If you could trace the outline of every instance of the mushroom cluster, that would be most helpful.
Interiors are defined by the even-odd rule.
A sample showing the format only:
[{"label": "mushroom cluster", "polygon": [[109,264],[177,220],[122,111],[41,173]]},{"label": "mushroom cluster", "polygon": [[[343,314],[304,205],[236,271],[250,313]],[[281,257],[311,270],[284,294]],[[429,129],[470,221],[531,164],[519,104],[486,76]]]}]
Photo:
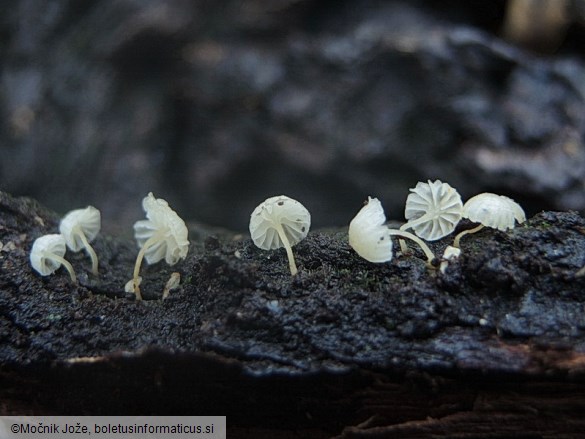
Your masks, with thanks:
[{"label": "mushroom cluster", "polygon": [[380,263],[389,261],[393,258],[391,236],[398,236],[410,239],[418,244],[426,255],[428,265],[432,267],[435,257],[433,253],[429,248],[420,238],[406,231],[391,229],[384,225],[386,221],[386,217],[380,201],[376,198],[368,197],[368,200],[359,212],[352,220],[349,227],[349,242],[351,247],[363,258],[371,262]]},{"label": "mushroom cluster", "polygon": [[101,218],[99,210],[92,206],[82,209],[78,209],[68,212],[62,219],[59,226],[59,234],[51,234],[42,236],[36,239],[31,249],[30,258],[31,266],[42,276],[52,275],[62,264],[70,274],[71,280],[75,283],[77,279],[72,266],[64,257],[67,248],[74,252],[85,249],[92,262],[92,273],[98,276],[98,257],[90,243],[99,233],[101,226]]},{"label": "mushroom cluster", "polygon": [[[403,255],[408,251],[404,238],[416,243],[424,253],[428,267],[435,268],[438,264],[434,254],[425,241],[436,241],[452,233],[462,218],[478,223],[477,227],[460,232],[455,238],[453,244],[445,249],[439,269],[444,272],[450,262],[458,258],[461,253],[460,242],[462,237],[488,227],[505,231],[526,220],[525,213],[517,203],[508,197],[490,193],[476,195],[463,204],[461,197],[453,187],[439,180],[418,182],[407,197],[404,214],[407,221],[397,230],[386,226],[386,217],[380,200],[371,196],[349,224],[349,245],[363,258],[372,263],[388,263],[393,257],[393,236],[398,237]],[[149,265],[163,260],[171,266],[186,258],[189,249],[188,230],[185,223],[164,199],[156,198],[150,192],[141,202],[147,218],[134,223],[134,235],[139,248],[134,267],[132,279],[125,286],[126,291],[133,292],[138,300],[142,299],[140,270],[144,258]],[[44,276],[52,274],[62,266],[67,270],[73,282],[77,280],[73,266],[64,258],[67,247],[74,252],[85,250],[91,260],[92,274],[98,275],[99,264],[97,255],[91,244],[101,229],[101,218],[99,210],[89,205],[85,208],[71,211],[61,220],[59,227],[60,234],[51,234],[39,237],[33,244],[30,255],[30,262],[34,270]],[[292,248],[307,236],[311,225],[311,214],[300,202],[284,195],[269,197],[254,209],[250,216],[249,231],[253,243],[262,250],[274,250],[284,248],[287,256],[291,277],[299,272]],[[163,298],[180,283],[180,273],[174,272],[168,282],[163,293]],[[577,276],[585,275],[585,267],[577,272]]]},{"label": "mushroom cluster", "polygon": [[[433,181],[429,180],[425,183],[419,181],[415,187],[411,189],[406,201],[405,212],[406,223],[397,230],[384,226],[385,216],[379,200],[370,197],[366,205],[351,222],[349,233],[351,246],[363,257],[372,262],[386,262],[392,258],[392,244],[388,236],[396,236],[409,239],[417,243],[424,253],[427,259],[427,267],[435,268],[435,255],[423,240],[432,241],[438,240],[453,232],[462,217],[463,204],[459,193],[450,185],[439,180]],[[372,214],[368,215],[368,211],[376,212],[377,229],[368,225],[368,218],[374,218]],[[406,254],[408,250],[404,239],[399,239],[402,254]],[[367,255],[374,253],[376,248],[380,255],[376,260],[369,259]],[[378,237],[382,234],[388,238],[389,243],[383,243]],[[380,247],[384,247],[385,257],[381,255]],[[406,231],[412,228],[414,235]]]},{"label": "mushroom cluster", "polygon": [[[445,249],[439,269],[444,272],[450,262],[458,258],[461,253],[459,246],[462,237],[480,230],[484,227],[491,227],[500,230],[507,230],[514,227],[516,223],[523,223],[526,219],[524,211],[518,204],[508,197],[489,193],[485,193],[474,196],[464,204],[458,192],[448,184],[438,180],[419,183],[411,189],[406,201],[405,214],[406,222],[397,230],[391,229],[384,225],[386,218],[378,199],[369,197],[367,203],[350,223],[349,232],[349,244],[362,257],[371,262],[380,263],[392,260],[392,243],[388,236],[397,236],[410,239],[418,244],[425,254],[429,268],[436,268],[436,261],[433,253],[424,242],[438,240],[452,233],[462,218],[481,223],[477,227],[460,232],[456,237],[453,244]],[[399,239],[402,254],[406,254],[408,249],[403,239]],[[412,228],[414,235],[405,231]]]},{"label": "mushroom cluster", "polygon": [[[189,245],[187,228],[183,220],[171,209],[166,201],[162,199],[157,199],[150,192],[143,200],[142,204],[147,219],[138,221],[134,225],[135,237],[140,249],[136,260],[132,280],[126,284],[126,291],[134,292],[137,299],[141,299],[139,271],[144,258],[148,264],[153,264],[163,259],[170,265],[174,265],[180,260],[186,257]],[[92,206],[82,209],[78,209],[68,212],[61,220],[59,226],[60,234],[51,234],[42,236],[36,239],[32,246],[29,258],[32,268],[43,276],[51,275],[63,265],[68,271],[73,282],[77,282],[77,278],[71,263],[64,258],[67,248],[73,252],[85,250],[91,259],[93,275],[98,275],[99,260],[97,255],[90,243],[95,239],[101,229],[101,216],[99,210]],[[167,295],[170,290],[176,288],[181,276],[175,272],[165,289]]]}]

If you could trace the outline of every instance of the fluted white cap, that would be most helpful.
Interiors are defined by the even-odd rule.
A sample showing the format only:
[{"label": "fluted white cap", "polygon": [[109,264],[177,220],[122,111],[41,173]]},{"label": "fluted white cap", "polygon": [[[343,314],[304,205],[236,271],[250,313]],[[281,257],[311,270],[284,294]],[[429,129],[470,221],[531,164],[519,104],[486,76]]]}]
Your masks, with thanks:
[{"label": "fluted white cap", "polygon": [[60,223],[59,230],[65,239],[68,248],[75,252],[82,250],[84,245],[79,232],[82,231],[88,242],[93,241],[101,229],[101,216],[99,210],[92,206],[81,209],[78,209],[68,212],[63,218]]},{"label": "fluted white cap", "polygon": [[518,203],[508,197],[491,193],[483,193],[470,198],[465,204],[463,208],[463,216],[474,222],[503,231],[515,227],[515,221],[522,224],[526,219],[525,212]]},{"label": "fluted white cap", "polygon": [[428,241],[432,241],[440,239],[451,233],[452,233],[462,216],[463,205],[460,194],[450,185],[439,180],[432,182],[429,179],[427,183],[418,182],[415,188],[410,189],[411,193],[407,198],[405,210],[405,218],[410,222],[414,223],[417,219],[425,217],[425,220],[412,226],[412,228],[416,235]]},{"label": "fluted white cap", "polygon": [[299,242],[306,237],[309,231],[311,223],[311,217],[309,211],[298,201],[283,195],[268,198],[254,209],[250,218],[249,229],[251,237],[255,245],[264,250],[270,250],[280,248],[285,246],[278,232],[278,227],[281,227],[291,247]]},{"label": "fluted white cap", "polygon": [[153,194],[149,193],[143,200],[143,208],[146,213],[147,219],[138,221],[134,224],[135,238],[140,248],[153,236],[158,235],[160,239],[147,249],[144,256],[148,264],[153,264],[163,259],[170,265],[176,264],[180,259],[184,259],[187,255],[189,246],[188,235],[188,230],[184,222],[175,211],[171,209],[165,200],[155,198]]},{"label": "fluted white cap", "polygon": [[31,265],[37,272],[43,276],[47,276],[52,274],[62,265],[61,262],[52,257],[56,255],[61,258],[65,255],[66,249],[66,240],[61,234],[49,234],[37,238],[33,244],[30,254],[30,259]]}]

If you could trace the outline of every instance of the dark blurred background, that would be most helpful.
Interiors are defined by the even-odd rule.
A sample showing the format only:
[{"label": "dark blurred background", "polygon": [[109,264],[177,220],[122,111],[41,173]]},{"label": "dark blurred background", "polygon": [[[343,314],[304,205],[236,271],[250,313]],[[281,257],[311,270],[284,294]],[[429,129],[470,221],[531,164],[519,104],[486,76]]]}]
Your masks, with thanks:
[{"label": "dark blurred background", "polygon": [[486,190],[508,195],[520,202],[530,214],[543,209],[585,209],[585,111],[584,8],[582,0],[437,1],[211,0],[5,0],[0,3],[0,189],[16,195],[28,195],[61,212],[91,204],[102,210],[104,228],[127,227],[142,216],[140,201],[149,192],[166,199],[183,218],[245,231],[252,209],[268,196],[286,194],[301,201],[312,213],[314,227],[347,225],[368,195],[380,197],[390,219],[402,219],[405,199],[418,180],[441,179],[458,188],[464,198]]}]

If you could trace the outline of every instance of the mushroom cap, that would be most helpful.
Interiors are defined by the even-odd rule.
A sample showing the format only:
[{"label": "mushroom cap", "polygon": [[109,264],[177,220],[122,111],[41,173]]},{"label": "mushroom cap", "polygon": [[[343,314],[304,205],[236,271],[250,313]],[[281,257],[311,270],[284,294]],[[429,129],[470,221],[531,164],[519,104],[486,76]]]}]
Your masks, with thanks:
[{"label": "mushroom cap", "polygon": [[165,200],[156,198],[151,192],[144,198],[142,203],[147,219],[138,221],[134,224],[135,238],[141,249],[149,238],[157,235],[161,238],[147,249],[144,256],[148,264],[153,264],[164,258],[169,265],[174,265],[181,259],[185,258],[187,254],[189,246],[188,235],[188,230],[184,222],[175,211],[171,209]]},{"label": "mushroom cap", "polygon": [[386,262],[391,260],[393,256],[392,251],[393,245],[387,228],[384,224],[386,221],[386,217],[380,201],[376,198],[368,197],[368,201],[351,221],[349,227],[349,244],[361,257],[371,262],[378,263]]},{"label": "mushroom cap", "polygon": [[409,221],[414,221],[424,216],[428,216],[428,220],[415,225],[412,228],[418,236],[428,241],[432,241],[440,239],[449,234],[452,233],[462,216],[463,205],[460,194],[451,186],[438,180],[431,182],[429,179],[427,183],[418,182],[415,188],[410,188],[411,194],[407,197],[405,211],[405,218]]},{"label": "mushroom cap", "polygon": [[277,229],[280,226],[289,242],[291,247],[296,244],[307,236],[311,223],[311,217],[309,212],[300,202],[283,195],[268,198],[255,208],[250,217],[249,230],[253,241],[256,246],[264,250],[270,250],[283,247],[284,245]]},{"label": "mushroom cap", "polygon": [[62,258],[65,254],[66,250],[66,240],[61,234],[49,234],[37,238],[33,244],[30,254],[30,258],[31,266],[39,273],[44,276],[52,274],[61,266],[61,262],[57,261],[50,256],[52,255],[56,255]]},{"label": "mushroom cap", "polygon": [[81,251],[84,247],[83,242],[80,237],[79,230],[81,230],[89,243],[96,237],[100,230],[101,226],[101,216],[99,210],[92,206],[85,207],[87,208],[73,210],[67,213],[60,223],[59,230],[65,239],[68,248],[75,252]]},{"label": "mushroom cap", "polygon": [[508,197],[491,193],[482,193],[471,198],[463,205],[463,217],[467,218],[473,222],[477,222],[489,227],[504,231],[515,227],[515,221],[522,224],[526,219],[525,212],[518,203]]}]

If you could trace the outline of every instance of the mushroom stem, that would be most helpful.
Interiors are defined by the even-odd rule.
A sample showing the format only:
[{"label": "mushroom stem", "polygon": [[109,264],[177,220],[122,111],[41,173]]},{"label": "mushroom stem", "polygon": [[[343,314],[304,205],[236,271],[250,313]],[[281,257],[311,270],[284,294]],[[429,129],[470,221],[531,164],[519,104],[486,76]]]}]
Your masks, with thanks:
[{"label": "mushroom stem", "polygon": [[54,260],[62,264],[68,272],[73,283],[77,283],[77,280],[76,275],[72,266],[67,260],[55,254],[51,254],[50,257]]},{"label": "mushroom stem", "polygon": [[459,233],[455,238],[453,243],[453,247],[458,248],[460,248],[460,241],[462,237],[468,234],[472,234],[477,232],[484,228],[485,227],[482,223],[476,227],[471,229],[469,229],[465,230]]},{"label": "mushroom stem", "polygon": [[79,234],[79,236],[84,246],[86,251],[90,257],[92,262],[92,273],[97,276],[98,274],[98,259],[97,255],[92,247],[89,243],[85,234],[79,227],[77,231]]},{"label": "mushroom stem", "polygon": [[426,213],[418,218],[407,222],[400,227],[400,230],[407,230],[427,221],[434,216],[436,216],[434,214]]},{"label": "mushroom stem", "polygon": [[[398,230],[405,231],[416,226],[429,220],[433,215],[427,213],[416,219],[409,221],[401,226]],[[399,239],[399,243],[402,253],[405,254],[409,252],[409,249],[406,243],[403,239]]]},{"label": "mushroom stem", "polygon": [[284,230],[280,224],[277,223],[275,227],[282,241],[288,257],[289,265],[292,276],[296,275],[298,271],[293,253],[292,248]]},{"label": "mushroom stem", "polygon": [[142,300],[142,297],[139,285],[140,284],[139,277],[139,273],[142,262],[146,252],[150,247],[160,241],[161,237],[159,233],[156,233],[146,241],[140,250],[137,257],[134,269],[133,276],[134,291],[137,300]]},{"label": "mushroom stem", "polygon": [[389,229],[388,231],[390,235],[399,236],[409,239],[417,243],[427,258],[427,266],[430,268],[435,268],[433,262],[435,259],[435,255],[425,243],[419,238],[415,235],[405,231],[393,229]]}]

